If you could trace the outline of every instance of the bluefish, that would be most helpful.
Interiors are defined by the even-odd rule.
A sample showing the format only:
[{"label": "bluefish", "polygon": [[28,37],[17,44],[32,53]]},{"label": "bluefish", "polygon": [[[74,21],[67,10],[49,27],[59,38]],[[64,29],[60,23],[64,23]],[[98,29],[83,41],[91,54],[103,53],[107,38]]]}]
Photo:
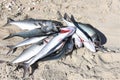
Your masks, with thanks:
[{"label": "bluefish", "polygon": [[62,25],[60,22],[52,20],[46,20],[38,19],[40,20],[31,18],[28,19],[16,21],[10,18],[9,19],[8,17],[7,22],[4,26],[9,25],[7,24],[12,24],[18,26],[20,29],[25,30],[31,30],[37,28],[41,28],[42,26],[40,25],[52,27],[57,27],[55,26],[59,27],[63,26]]},{"label": "bluefish", "polygon": [[[3,39],[3,40],[11,38],[17,36],[24,38],[30,38],[34,37],[47,36],[52,34],[55,33],[59,32],[59,30],[55,30],[54,32],[53,28],[45,27],[47,28],[43,29],[39,28],[28,31],[24,31],[16,33],[13,33]],[[49,28],[49,29],[48,30],[48,28]]]}]

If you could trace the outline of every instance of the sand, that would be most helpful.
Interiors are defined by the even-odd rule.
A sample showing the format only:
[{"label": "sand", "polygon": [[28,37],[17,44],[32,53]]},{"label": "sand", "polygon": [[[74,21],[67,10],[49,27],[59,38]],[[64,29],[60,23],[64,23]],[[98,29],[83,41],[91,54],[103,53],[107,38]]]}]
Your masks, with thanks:
[{"label": "sand", "polygon": [[[58,16],[57,17],[57,13],[58,9],[63,15],[66,11],[69,15],[74,15],[74,16],[78,22],[87,23],[91,24],[93,26],[100,31],[106,36],[107,40],[104,46],[110,50],[113,50],[109,52],[103,52],[99,51],[95,53],[90,52],[90,51],[85,48],[81,48],[77,50],[77,54],[75,50],[72,55],[72,58],[68,56],[66,59],[60,59],[51,61],[39,62],[38,63],[38,68],[34,70],[33,75],[31,75],[25,78],[25,80],[120,80],[120,36],[120,26],[120,4],[120,0],[58,0],[60,1],[54,0],[1,0],[0,3],[0,60],[12,61],[15,58],[20,54],[25,47],[22,47],[18,49],[15,53],[16,54],[6,55],[6,52],[10,49],[5,46],[9,45],[13,45],[17,43],[18,42],[22,41],[22,38],[17,37],[6,40],[1,40],[5,37],[10,34],[21,30],[15,26],[8,26],[3,28],[2,25],[4,25],[7,21],[8,17],[12,18],[16,20],[22,20],[26,18],[26,17],[38,19],[46,19],[57,20]],[[23,73],[23,69],[22,68],[15,71],[16,65],[9,65],[6,63],[1,63],[0,66],[0,80],[22,80]]]}]

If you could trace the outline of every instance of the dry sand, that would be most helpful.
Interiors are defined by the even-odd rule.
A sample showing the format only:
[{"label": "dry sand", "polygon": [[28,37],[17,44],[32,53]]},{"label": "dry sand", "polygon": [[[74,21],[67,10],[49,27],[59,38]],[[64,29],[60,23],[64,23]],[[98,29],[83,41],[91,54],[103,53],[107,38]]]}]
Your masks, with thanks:
[{"label": "dry sand", "polygon": [[[100,31],[107,37],[107,41],[104,46],[110,49],[114,50],[114,52],[106,52],[104,53],[99,51],[95,53],[91,53],[90,51],[85,48],[82,48],[73,53],[72,58],[69,57],[69,55],[66,59],[60,60],[49,61],[43,62],[39,62],[38,64],[38,68],[34,71],[33,76],[28,76],[25,80],[73,80],[120,80],[120,26],[120,0],[1,0],[0,3],[0,26],[1,26],[5,24],[7,20],[7,17],[10,17],[16,20],[24,19],[27,16],[31,18],[40,19],[48,19],[57,20],[57,13],[58,9],[63,15],[64,13],[73,14],[78,22],[88,23],[92,25]],[[9,39],[10,40],[1,40],[6,36],[10,34],[8,33],[19,31],[19,29],[14,26],[9,26],[4,28],[0,27],[0,59],[3,60],[10,61],[17,57],[24,48],[24,47],[18,49],[16,53],[8,56],[5,55],[8,50],[10,50],[5,46],[9,45],[13,45],[22,40],[22,39],[17,37]],[[22,80],[23,70],[24,69],[20,69],[17,71],[13,71],[16,67],[15,65],[11,66],[6,64],[7,63],[4,63],[0,64],[0,80]]]}]

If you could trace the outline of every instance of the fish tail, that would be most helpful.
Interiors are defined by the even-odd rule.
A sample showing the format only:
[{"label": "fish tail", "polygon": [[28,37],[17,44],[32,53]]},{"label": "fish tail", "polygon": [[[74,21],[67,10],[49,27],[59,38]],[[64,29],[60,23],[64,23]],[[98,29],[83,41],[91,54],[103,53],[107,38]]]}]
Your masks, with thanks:
[{"label": "fish tail", "polygon": [[68,14],[66,12],[64,15],[64,19],[70,22],[71,22],[71,20]]},{"label": "fish tail", "polygon": [[9,18],[7,18],[7,23],[2,26],[3,27],[7,26],[8,25],[10,24],[8,23],[15,21],[13,19]]},{"label": "fish tail", "polygon": [[71,15],[71,20],[72,22],[76,22],[73,15]]},{"label": "fish tail", "polygon": [[26,75],[29,71],[29,67],[28,63],[19,63],[17,67],[16,67],[14,71],[17,71],[18,69],[23,68],[24,72],[23,73],[23,78],[22,76],[23,80],[26,76]]},{"label": "fish tail", "polygon": [[24,65],[22,65],[24,70],[23,77],[24,79],[26,76],[28,72],[29,74],[29,64],[25,63],[22,64]]},{"label": "fish tail", "polygon": [[11,49],[7,52],[7,56],[11,51],[13,53],[18,49],[13,47],[15,46],[11,45],[6,47],[10,48]]},{"label": "fish tail", "polygon": [[14,34],[10,34],[10,35],[2,39],[5,40],[11,38],[15,35]]},{"label": "fish tail", "polygon": [[61,20],[62,22],[63,18],[63,17],[61,13],[59,12],[61,11],[57,11],[58,16],[58,20]]}]

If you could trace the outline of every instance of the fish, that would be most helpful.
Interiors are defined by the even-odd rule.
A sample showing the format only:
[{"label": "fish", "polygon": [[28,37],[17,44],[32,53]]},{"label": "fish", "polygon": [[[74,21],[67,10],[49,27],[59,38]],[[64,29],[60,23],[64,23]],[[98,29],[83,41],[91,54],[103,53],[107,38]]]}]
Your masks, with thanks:
[{"label": "fish", "polygon": [[[44,39],[35,44],[34,44],[28,48],[26,49],[17,58],[12,61],[13,65],[14,63],[21,63],[21,62],[24,62],[28,60],[34,56],[48,43],[49,43],[49,41],[53,38],[53,36],[50,36],[50,37]],[[58,47],[57,46],[56,49],[51,51],[51,53],[54,52],[57,50],[63,45],[63,43],[59,45]],[[30,56],[29,54],[31,54]],[[29,56],[28,55],[29,55]]]},{"label": "fish", "polygon": [[30,38],[34,37],[47,36],[52,34],[55,33],[59,32],[59,30],[55,31],[54,32],[53,28],[45,27],[47,28],[43,29],[39,28],[28,31],[24,31],[16,33],[12,33],[8,36],[3,39],[4,40],[17,36],[24,38]]},{"label": "fish", "polygon": [[50,40],[48,44],[43,47],[36,55],[27,61],[23,63],[24,72],[23,77],[25,76],[26,72],[28,72],[29,67],[37,61],[53,53],[53,52],[66,38],[70,36],[75,32],[75,28],[71,27],[67,27],[69,28],[62,28],[60,32],[60,33]]},{"label": "fish", "polygon": [[44,46],[48,44],[48,42],[55,36],[50,36],[46,38],[42,40],[40,40],[40,41],[36,43],[31,45],[31,46],[24,50],[23,51],[18,57],[11,61],[12,64],[19,63],[21,63],[27,61],[38,53]]},{"label": "fish", "polygon": [[[101,46],[102,41],[101,38],[100,34],[98,32],[92,25],[79,22],[77,22],[79,26],[77,27],[79,27],[85,31],[87,34],[88,32],[88,34],[91,38],[95,45],[97,47]],[[71,22],[70,18],[67,13],[64,14],[64,18],[65,20],[64,21],[70,25],[72,25],[74,24],[71,24]],[[67,22],[69,21],[70,23]]]},{"label": "fish", "polygon": [[38,43],[33,45],[26,49],[16,58],[12,61],[10,62],[14,64],[17,63],[23,62],[28,60],[32,57],[36,55],[47,43],[45,42],[40,42],[42,41],[38,42]]},{"label": "fish", "polygon": [[8,17],[7,22],[4,26],[3,24],[4,27],[10,24],[15,25],[21,29],[24,30],[32,30],[37,28],[41,28],[42,26],[40,25],[52,27],[57,26],[58,27],[63,25],[60,23],[60,22],[52,20],[36,19],[30,18],[29,19],[21,20],[16,21],[10,18],[9,19]]},{"label": "fish", "polygon": [[[40,60],[40,61],[44,61],[53,60],[59,59],[65,56],[74,50],[73,49],[74,44],[71,44],[72,39],[70,38],[72,37],[68,37],[64,42],[63,46],[61,47],[60,48],[57,52],[51,54],[41,59]],[[72,46],[71,47],[71,45],[72,45]]]},{"label": "fish", "polygon": [[[101,36],[99,35],[97,30],[92,26],[89,24],[87,24],[79,22],[78,23],[79,26],[77,26],[81,28],[86,32],[87,32],[89,36],[90,36],[96,47],[97,47],[101,46],[102,40],[101,41]],[[61,19],[62,16],[60,12],[58,10],[58,15],[60,15],[59,20],[62,20],[69,25],[70,25],[74,26],[71,21],[70,18],[67,13],[64,14],[64,18]]]},{"label": "fish", "polygon": [[58,15],[60,15],[61,19],[69,26],[76,27],[74,26],[78,27],[76,29],[76,33],[83,41],[84,46],[90,50],[90,51],[95,52],[96,52],[95,46],[93,42],[92,41],[91,37],[89,36],[87,32],[84,31],[81,27],[75,20],[73,16],[71,16],[70,20],[71,22],[68,21],[64,19],[59,11],[58,10]]},{"label": "fish", "polygon": [[83,45],[82,39],[75,33],[72,35],[72,39],[74,40],[75,47],[77,48],[81,48]]},{"label": "fish", "polygon": [[[50,40],[48,44],[43,48],[42,49],[41,51],[37,53],[38,54],[34,56],[31,61],[30,61],[26,63],[24,63],[28,66],[32,65],[34,63],[38,60],[46,56],[52,54],[48,52],[50,52],[55,49],[58,45],[60,45],[62,41],[66,38],[70,36],[75,32],[75,28],[73,27],[68,27],[66,28],[62,28],[59,34],[56,36],[51,40]],[[54,42],[54,46],[53,44]],[[49,53],[49,54],[48,55],[48,53]]]},{"label": "fish", "polygon": [[95,52],[96,52],[96,49],[94,43],[93,43],[91,38],[84,30],[80,28],[78,24],[75,20],[73,16],[72,15],[71,20],[76,27],[77,27],[76,31],[76,35],[77,33],[78,35],[83,41],[84,46],[90,50],[90,51]]},{"label": "fish", "polygon": [[[47,61],[47,60],[53,60],[61,55],[56,55],[55,53],[58,52],[59,49],[61,49],[62,46],[65,44],[65,41],[64,41],[53,50],[52,50],[49,53],[52,53],[52,54],[50,54],[51,55],[45,56],[44,58],[40,59],[40,61]],[[23,62],[19,63],[19,65],[22,65],[24,70],[23,77],[25,77],[27,72],[29,72],[29,67],[25,63],[29,63],[34,57],[32,57],[30,59],[26,61],[23,61]],[[34,55],[33,56],[36,55],[36,54],[33,53]],[[23,57],[26,57],[26,56],[23,56]],[[19,58],[21,60],[21,58]],[[21,64],[21,63],[23,63]],[[18,59],[18,58],[17,59]],[[18,63],[18,62],[17,62]]]},{"label": "fish", "polygon": [[20,42],[15,45],[6,46],[10,48],[8,52],[6,53],[9,54],[10,52],[14,53],[18,47],[24,46],[27,45],[36,43],[48,37],[46,36],[42,36],[44,37],[38,37],[28,38]]}]

